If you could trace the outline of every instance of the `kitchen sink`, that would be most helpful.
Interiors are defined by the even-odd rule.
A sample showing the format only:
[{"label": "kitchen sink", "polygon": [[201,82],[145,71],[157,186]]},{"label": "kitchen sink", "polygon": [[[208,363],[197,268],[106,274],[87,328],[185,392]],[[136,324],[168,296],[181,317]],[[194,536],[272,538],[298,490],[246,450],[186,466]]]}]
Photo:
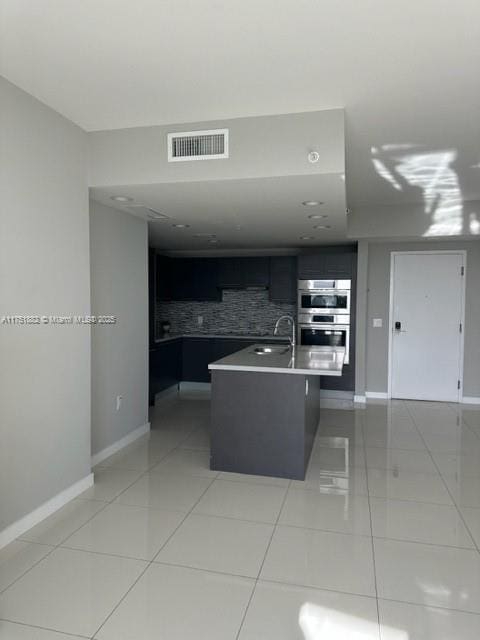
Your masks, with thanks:
[{"label": "kitchen sink", "polygon": [[283,346],[267,346],[255,347],[252,352],[257,355],[281,355],[287,353],[290,349],[290,347],[281,345]]}]

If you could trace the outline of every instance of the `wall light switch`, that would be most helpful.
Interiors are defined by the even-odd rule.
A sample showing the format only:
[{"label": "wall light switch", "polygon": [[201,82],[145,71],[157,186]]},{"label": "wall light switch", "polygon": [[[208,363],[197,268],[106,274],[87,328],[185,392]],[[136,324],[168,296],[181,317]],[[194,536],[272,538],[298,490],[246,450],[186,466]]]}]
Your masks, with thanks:
[{"label": "wall light switch", "polygon": [[202,327],[203,325],[203,320],[204,320],[203,316],[199,315],[198,317],[197,315],[197,323],[199,327]]},{"label": "wall light switch", "polygon": [[123,400],[123,396],[122,395],[118,395],[116,398],[116,411],[119,411],[122,405]]},{"label": "wall light switch", "polygon": [[374,318],[372,323],[374,328],[380,328],[383,326],[383,322],[382,318]]}]

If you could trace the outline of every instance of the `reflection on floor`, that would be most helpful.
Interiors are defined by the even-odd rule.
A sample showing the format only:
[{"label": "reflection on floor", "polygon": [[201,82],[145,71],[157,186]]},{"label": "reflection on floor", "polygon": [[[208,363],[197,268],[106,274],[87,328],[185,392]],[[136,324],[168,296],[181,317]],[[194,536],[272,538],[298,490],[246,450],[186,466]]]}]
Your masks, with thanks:
[{"label": "reflection on floor", "polygon": [[213,472],[209,468],[209,396],[187,394],[163,402],[152,411],[152,434],[110,458],[97,468],[94,487],[0,552],[0,640],[63,640],[73,636],[111,640],[355,640],[478,640],[480,634],[480,407],[401,401],[322,410],[321,422],[305,482]]}]

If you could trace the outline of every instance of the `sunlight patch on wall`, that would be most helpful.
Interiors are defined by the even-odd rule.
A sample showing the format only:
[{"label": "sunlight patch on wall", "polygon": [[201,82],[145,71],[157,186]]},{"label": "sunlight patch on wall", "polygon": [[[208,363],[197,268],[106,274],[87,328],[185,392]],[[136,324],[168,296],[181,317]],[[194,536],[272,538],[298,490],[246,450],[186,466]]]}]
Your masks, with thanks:
[{"label": "sunlight patch on wall", "polygon": [[476,214],[470,215],[470,220],[465,220],[462,194],[457,173],[453,166],[458,154],[454,149],[435,151],[423,151],[419,145],[407,144],[388,144],[381,147],[371,147],[372,162],[377,173],[396,190],[405,194],[407,203],[423,202],[426,229],[422,235],[426,237],[433,236],[449,236],[480,233],[480,224]]}]

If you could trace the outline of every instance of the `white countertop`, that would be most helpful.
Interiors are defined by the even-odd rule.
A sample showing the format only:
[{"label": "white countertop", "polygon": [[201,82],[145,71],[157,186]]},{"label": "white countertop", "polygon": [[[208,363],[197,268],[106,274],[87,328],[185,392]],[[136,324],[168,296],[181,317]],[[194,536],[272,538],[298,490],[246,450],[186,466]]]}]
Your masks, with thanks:
[{"label": "white countertop", "polygon": [[266,354],[258,355],[254,349],[265,347],[265,344],[257,344],[248,347],[208,365],[210,370],[225,370],[295,374],[304,375],[333,376],[341,376],[344,362],[345,352],[344,347],[323,347],[297,346],[292,354],[292,349],[286,345],[275,345],[274,348],[282,351]]},{"label": "white countertop", "polygon": [[154,345],[155,345],[183,338],[218,338],[223,339],[246,340],[265,340],[277,342],[284,342],[288,341],[288,335],[281,335],[275,336],[266,334],[264,335],[254,334],[250,335],[246,334],[226,334],[204,333],[196,333],[170,334],[168,337],[158,338],[154,341]]}]

